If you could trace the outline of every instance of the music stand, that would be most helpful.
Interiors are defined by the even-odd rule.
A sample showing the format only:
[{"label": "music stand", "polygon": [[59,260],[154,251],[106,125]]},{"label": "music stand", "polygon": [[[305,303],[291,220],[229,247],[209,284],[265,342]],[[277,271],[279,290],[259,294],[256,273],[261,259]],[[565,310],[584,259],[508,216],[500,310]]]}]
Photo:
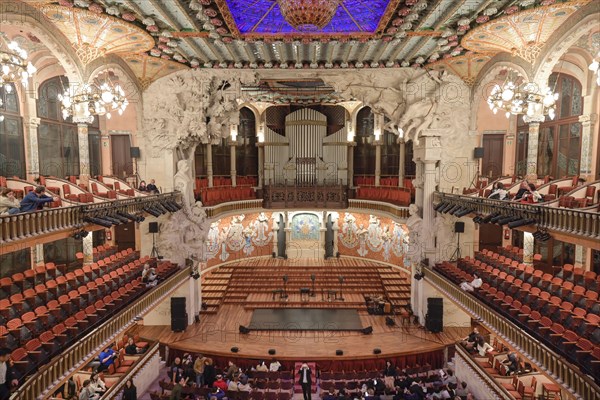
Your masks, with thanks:
[{"label": "music stand", "polygon": [[288,298],[287,289],[288,276],[284,274],[283,279],[283,290],[281,294],[280,295],[280,299],[286,299]]},{"label": "music stand", "polygon": [[340,301],[344,301],[345,300],[342,294],[342,288],[344,280],[344,276],[339,276],[340,289],[339,293],[339,297],[338,298],[337,293],[335,299]]},{"label": "music stand", "polygon": [[315,286],[315,282],[316,278],[315,274],[311,274],[312,286],[312,290],[310,294],[310,297],[316,297]]}]

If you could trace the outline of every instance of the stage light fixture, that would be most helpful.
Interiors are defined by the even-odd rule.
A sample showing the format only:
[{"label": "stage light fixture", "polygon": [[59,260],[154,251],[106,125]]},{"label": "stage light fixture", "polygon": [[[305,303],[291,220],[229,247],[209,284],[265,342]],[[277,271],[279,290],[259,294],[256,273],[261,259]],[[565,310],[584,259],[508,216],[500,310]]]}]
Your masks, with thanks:
[{"label": "stage light fixture", "polygon": [[503,215],[499,214],[495,216],[496,217],[491,218],[490,222],[492,223],[496,223],[500,220],[507,217],[505,216],[507,215]]},{"label": "stage light fixture", "polygon": [[508,216],[498,220],[497,223],[502,226],[507,224],[510,222],[517,220],[521,219],[520,218],[515,216]]},{"label": "stage light fixture", "polygon": [[519,220],[508,223],[508,227],[512,229],[522,226],[534,224],[536,221],[533,219],[519,219]]},{"label": "stage light fixture", "polygon": [[493,213],[489,214],[481,219],[481,223],[488,223],[494,218],[500,214],[496,212]]},{"label": "stage light fixture", "polygon": [[440,212],[443,213],[447,213],[450,209],[454,207],[455,206],[451,203],[448,203],[447,205],[440,209]]},{"label": "stage light fixture", "polygon": [[105,215],[101,217],[101,218],[110,222],[114,225],[119,225],[122,223],[121,220],[115,218],[107,215]]},{"label": "stage light fixture", "polygon": [[102,226],[107,228],[111,228],[113,225],[112,223],[103,219],[98,218],[94,217],[84,217],[84,222],[90,223]]},{"label": "stage light fixture", "polygon": [[161,214],[152,208],[148,206],[146,207],[144,207],[143,210],[149,214],[155,217],[159,217]]},{"label": "stage light fixture", "polygon": [[441,202],[439,203],[435,206],[432,208],[436,211],[438,211],[444,207],[449,203],[446,202]]},{"label": "stage light fixture", "polygon": [[473,211],[472,209],[466,208],[462,210],[461,211],[454,214],[455,216],[460,218],[465,216]]},{"label": "stage light fixture", "polygon": [[451,207],[451,208],[445,213],[452,214],[456,211],[462,206],[459,205],[455,205]]},{"label": "stage light fixture", "polygon": [[124,217],[132,221],[137,222],[138,219],[139,218],[129,213],[122,211],[118,211],[116,214],[122,217]]},{"label": "stage light fixture", "polygon": [[169,210],[165,207],[159,202],[158,202],[154,204],[154,207],[163,214],[169,213]]}]

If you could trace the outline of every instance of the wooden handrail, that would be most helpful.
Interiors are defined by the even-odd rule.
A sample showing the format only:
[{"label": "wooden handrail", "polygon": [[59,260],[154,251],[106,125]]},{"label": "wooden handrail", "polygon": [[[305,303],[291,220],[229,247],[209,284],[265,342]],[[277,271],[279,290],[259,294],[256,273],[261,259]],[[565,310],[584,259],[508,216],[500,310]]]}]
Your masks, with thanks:
[{"label": "wooden handrail", "polygon": [[30,377],[12,394],[11,399],[28,400],[35,400],[52,392],[54,387],[61,384],[72,369],[84,365],[93,354],[102,347],[106,347],[110,342],[115,340],[116,336],[135,323],[134,319],[146,313],[172,293],[190,274],[189,268],[184,268],[136,300],[129,306],[112,317],[64,351],[61,355],[57,356],[51,360]]},{"label": "wooden handrail", "polygon": [[574,365],[570,363],[562,356],[552,350],[518,326],[493,310],[472,295],[462,290],[456,285],[428,266],[421,266],[425,272],[425,280],[433,286],[475,319],[479,319],[480,323],[484,325],[530,359],[541,369],[561,383],[566,389],[574,392],[584,399],[600,398],[600,387],[590,377],[583,373]]},{"label": "wooden handrail", "polygon": [[107,212],[121,211],[131,213],[141,212],[144,207],[157,201],[170,200],[181,204],[181,195],[178,191],[170,193],[102,202],[103,203],[87,203],[75,206],[52,208],[26,213],[0,216],[0,245],[8,243],[13,244],[19,240],[30,239],[38,235],[78,228],[85,225],[84,217]]},{"label": "wooden handrail", "polygon": [[434,195],[434,204],[445,202],[461,206],[472,209],[472,213],[483,214],[490,214],[496,212],[517,216],[523,218],[531,218],[537,220],[537,227],[557,231],[567,234],[581,236],[596,240],[600,238],[600,213],[593,211],[540,205],[490,199],[436,192]]}]

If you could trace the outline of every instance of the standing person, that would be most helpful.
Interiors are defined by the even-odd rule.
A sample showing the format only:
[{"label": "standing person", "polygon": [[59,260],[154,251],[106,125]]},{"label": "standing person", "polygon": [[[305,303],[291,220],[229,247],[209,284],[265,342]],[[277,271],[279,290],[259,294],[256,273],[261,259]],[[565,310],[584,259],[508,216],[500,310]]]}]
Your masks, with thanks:
[{"label": "standing person", "polygon": [[18,380],[17,380],[9,358],[10,351],[3,347],[0,351],[0,400],[8,400],[10,396],[11,388],[18,386]]},{"label": "standing person", "polygon": [[269,366],[269,371],[276,372],[277,372],[280,370],[281,366],[281,364],[274,358],[273,358]]},{"label": "standing person", "polygon": [[44,194],[45,190],[45,186],[37,186],[34,190],[29,192],[23,199],[20,204],[20,212],[28,212],[35,211],[40,208],[46,203],[60,200],[58,197],[51,197]]},{"label": "standing person", "polygon": [[205,366],[206,357],[201,356],[203,355],[198,355],[198,356],[195,361],[194,364],[193,368],[196,375],[196,383],[197,387],[202,387],[204,384],[204,377],[203,377]]},{"label": "standing person", "polygon": [[303,400],[311,400],[312,382],[312,372],[307,363],[303,363],[298,373],[299,377],[299,382],[302,388],[303,396]]},{"label": "standing person", "polygon": [[171,389],[171,394],[169,398],[169,400],[181,400],[182,398],[182,392],[187,382],[188,381],[184,378],[180,378],[175,384],[172,390]]},{"label": "standing person", "polygon": [[173,384],[176,384],[182,379],[183,375],[183,369],[181,363],[181,359],[178,357],[176,357],[170,369],[169,373],[169,377],[170,377]]},{"label": "standing person", "polygon": [[3,188],[0,193],[0,214],[15,214],[20,212],[20,202],[14,197],[14,193],[12,189],[8,188]]},{"label": "standing person", "polygon": [[204,384],[208,386],[208,387],[212,387],[216,377],[216,370],[214,366],[213,360],[210,358],[206,358],[205,363],[204,373],[203,376]]},{"label": "standing person", "polygon": [[228,368],[225,375],[227,380],[232,380],[236,374],[237,374],[239,369],[232,361],[228,361]]},{"label": "standing person", "polygon": [[122,397],[122,400],[137,400],[137,389],[134,385],[132,379],[128,379],[126,382]]},{"label": "standing person", "polygon": [[387,360],[386,362],[386,366],[383,372],[385,385],[389,390],[393,390],[395,386],[395,378],[397,373],[396,370],[395,366],[390,362],[392,361]]}]

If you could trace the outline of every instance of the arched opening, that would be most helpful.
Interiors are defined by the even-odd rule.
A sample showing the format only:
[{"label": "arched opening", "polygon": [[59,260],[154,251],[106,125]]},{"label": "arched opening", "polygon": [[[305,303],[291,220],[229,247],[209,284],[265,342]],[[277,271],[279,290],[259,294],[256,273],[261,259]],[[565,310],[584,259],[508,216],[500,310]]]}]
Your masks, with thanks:
[{"label": "arched opening", "polygon": [[[25,178],[25,157],[23,127],[23,120],[20,111],[18,94],[13,84],[0,86],[0,98],[2,103],[0,106],[0,113],[2,121],[0,121],[0,175],[8,177],[17,176],[21,178]],[[7,86],[11,89],[6,90]]]},{"label": "arched opening", "polygon": [[355,139],[356,145],[354,148],[354,174],[355,178],[361,176],[373,176],[375,173],[375,147],[372,143],[374,139],[374,114],[369,106],[359,110],[357,117]]},{"label": "arched opening", "polygon": [[254,113],[249,108],[245,107],[240,110],[240,117],[238,129],[238,135],[237,139],[238,145],[236,149],[236,166],[237,176],[242,177],[249,177],[258,178],[258,149],[256,146],[257,139],[256,134],[256,119]]}]

